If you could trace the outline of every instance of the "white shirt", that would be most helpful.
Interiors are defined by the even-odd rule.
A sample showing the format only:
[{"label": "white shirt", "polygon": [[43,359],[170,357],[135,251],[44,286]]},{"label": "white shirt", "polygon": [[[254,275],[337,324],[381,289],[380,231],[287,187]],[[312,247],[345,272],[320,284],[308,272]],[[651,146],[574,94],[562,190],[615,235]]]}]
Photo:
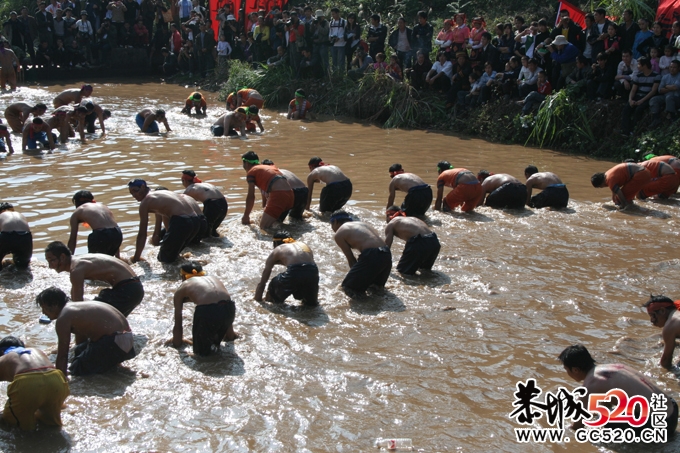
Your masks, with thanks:
[{"label": "white shirt", "polygon": [[446,61],[442,67],[442,64],[438,61],[433,64],[432,69],[433,70],[435,70],[437,74],[444,72],[446,76],[450,79],[452,76],[453,70],[453,66],[451,61]]},{"label": "white shirt", "polygon": [[217,46],[217,52],[218,56],[228,56],[232,53],[232,49],[230,45],[227,41],[218,41]]}]

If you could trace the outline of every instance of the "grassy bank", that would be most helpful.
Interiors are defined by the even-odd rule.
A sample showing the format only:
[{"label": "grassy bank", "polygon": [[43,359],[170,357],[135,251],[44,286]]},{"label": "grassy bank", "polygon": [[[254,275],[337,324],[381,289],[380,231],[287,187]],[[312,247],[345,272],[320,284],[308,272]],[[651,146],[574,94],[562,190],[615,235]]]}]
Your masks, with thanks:
[{"label": "grassy bank", "polygon": [[549,97],[535,114],[521,118],[521,108],[514,103],[495,101],[462,114],[446,110],[444,95],[418,92],[407,84],[399,83],[384,75],[367,75],[357,83],[347,78],[293,80],[291,69],[254,70],[248,65],[236,63],[231,67],[229,79],[220,90],[220,99],[224,100],[228,94],[245,86],[257,89],[263,96],[267,106],[283,108],[293,97],[296,89],[301,88],[305,90],[317,113],[335,116],[342,116],[375,123],[387,128],[433,129],[477,136],[493,142],[536,146],[601,157],[620,159],[636,156],[636,149],[640,149],[642,154],[650,153],[680,155],[680,123],[666,124],[652,131],[647,129],[651,119],[647,115],[637,126],[636,136],[630,138],[618,133],[624,101],[620,100],[596,104],[587,101],[575,90],[567,89]]}]

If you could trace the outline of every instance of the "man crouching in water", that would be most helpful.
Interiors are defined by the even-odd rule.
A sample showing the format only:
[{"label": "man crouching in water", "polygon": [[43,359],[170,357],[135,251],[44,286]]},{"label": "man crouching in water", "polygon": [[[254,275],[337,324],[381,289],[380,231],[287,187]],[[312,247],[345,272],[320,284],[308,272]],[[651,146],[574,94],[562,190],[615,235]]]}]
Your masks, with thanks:
[{"label": "man crouching in water", "polygon": [[56,320],[55,328],[58,338],[58,348],[56,366],[66,376],[71,334],[75,335],[74,357],[69,370],[73,375],[85,375],[103,373],[113,368],[120,363],[135,357],[133,338],[127,319],[119,310],[104,302],[89,301],[66,303],[70,300],[63,291],[54,286],[41,292],[36,299],[36,303],[50,320]]},{"label": "man crouching in water", "polygon": [[407,242],[401,258],[397,266],[397,271],[402,274],[409,275],[415,275],[418,269],[430,271],[433,266],[441,247],[436,234],[430,230],[425,222],[415,217],[406,217],[406,213],[394,204],[386,210],[387,225],[385,229],[386,245],[391,248],[395,236]]},{"label": "man crouching in water", "polygon": [[2,418],[6,423],[16,426],[25,431],[33,431],[36,427],[36,420],[46,425],[63,426],[60,415],[64,401],[70,395],[69,386],[62,371],[56,369],[47,356],[42,351],[32,348],[26,348],[22,340],[12,336],[8,336],[0,340],[0,380],[10,382],[7,391],[8,400],[2,413]]},{"label": "man crouching in water", "polygon": [[[350,269],[342,283],[342,288],[348,296],[363,295],[370,286],[374,285],[381,289],[383,289],[389,277],[392,265],[390,249],[375,230],[368,223],[354,221],[346,211],[336,211],[331,215],[330,223],[335,234],[334,239],[347,258]],[[358,260],[354,257],[353,248],[360,252]]]},{"label": "man crouching in water", "polygon": [[[193,344],[193,350],[195,354],[204,356],[210,354],[214,347],[218,350],[222,341],[232,341],[238,338],[233,329],[233,322],[235,318],[235,305],[226,289],[220,280],[213,276],[207,276],[199,263],[192,262],[182,266],[180,270],[182,283],[174,296],[174,323],[172,345],[179,348],[184,343]],[[194,313],[192,332],[193,342],[183,339],[182,311],[184,302],[193,302],[196,306]]]},{"label": "man crouching in water", "polygon": [[301,300],[305,306],[318,306],[318,293],[319,273],[311,249],[304,243],[294,240],[289,233],[284,231],[276,233],[273,237],[274,250],[267,259],[261,280],[256,288],[255,301],[262,301],[264,290],[274,265],[279,264],[286,266],[286,271],[278,275],[271,280],[265,299],[275,303],[282,304],[288,296],[293,295],[296,300]]},{"label": "man crouching in water", "polygon": [[664,344],[664,349],[661,357],[660,364],[663,368],[670,370],[673,366],[672,364],[676,338],[680,337],[680,311],[677,310],[680,308],[680,301],[674,301],[665,296],[659,295],[651,297],[643,306],[649,315],[651,324],[662,329],[662,337]]}]

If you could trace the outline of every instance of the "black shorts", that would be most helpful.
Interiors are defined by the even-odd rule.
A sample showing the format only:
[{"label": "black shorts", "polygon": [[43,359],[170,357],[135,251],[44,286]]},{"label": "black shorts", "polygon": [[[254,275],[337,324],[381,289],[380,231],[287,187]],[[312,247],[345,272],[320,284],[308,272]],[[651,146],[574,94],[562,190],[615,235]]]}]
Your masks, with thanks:
[{"label": "black shorts", "polygon": [[301,263],[288,266],[286,271],[273,278],[269,284],[268,291],[270,295],[275,303],[282,303],[292,294],[296,300],[301,300],[305,306],[318,306],[319,274],[316,264],[312,263]]},{"label": "black shorts", "polygon": [[98,118],[97,118],[97,113],[93,112],[88,114],[85,117],[85,129],[87,133],[94,133],[95,131],[95,123]]},{"label": "black shorts", "polygon": [[342,283],[342,287],[356,292],[363,293],[367,290],[369,286],[374,285],[383,288],[390,274],[392,263],[392,257],[389,247],[380,247],[378,248],[371,248],[363,250],[358,259],[356,264],[351,268]]},{"label": "black shorts", "polygon": [[546,187],[543,191],[531,197],[531,207],[536,208],[552,207],[557,209],[566,208],[569,200],[569,192],[564,184],[559,184]]},{"label": "black shorts", "polygon": [[32,255],[33,248],[32,235],[30,231],[14,231],[10,232],[0,232],[0,270],[2,267],[2,262],[7,254],[13,253],[13,262],[16,267],[20,269],[26,269],[29,265]]},{"label": "black shorts", "polygon": [[414,186],[409,189],[403,202],[401,208],[406,214],[408,216],[422,216],[429,208],[433,199],[433,195],[432,188],[426,184],[424,185]]},{"label": "black shorts", "polygon": [[407,241],[401,258],[397,266],[397,271],[402,274],[411,275],[415,274],[418,269],[422,269],[431,270],[441,248],[440,243],[435,233],[424,235],[418,235],[414,236]]},{"label": "black shorts", "polygon": [[224,126],[214,125],[212,126],[211,127],[211,131],[212,135],[216,137],[220,137],[224,136]]},{"label": "black shorts", "polygon": [[217,229],[226,217],[228,210],[228,205],[225,197],[207,200],[203,202],[204,207],[203,212],[207,220],[209,230],[208,234],[215,237],[219,236]]},{"label": "black shorts", "polygon": [[527,198],[527,190],[525,185],[521,183],[505,183],[489,194],[486,199],[485,205],[494,208],[500,209],[504,208],[513,209],[523,209]]},{"label": "black shorts", "polygon": [[117,226],[112,228],[99,229],[93,230],[91,234],[88,237],[88,253],[101,253],[113,256],[117,254],[122,243],[123,238],[121,229]]},{"label": "black shorts", "polygon": [[172,216],[169,223],[169,228],[162,240],[160,246],[160,250],[158,254],[158,261],[166,263],[170,263],[176,260],[181,252],[193,239],[199,232],[201,228],[201,219],[197,216],[180,215],[182,216]]},{"label": "black shorts", "polygon": [[309,192],[307,187],[301,187],[292,189],[294,194],[294,204],[293,208],[289,211],[289,215],[291,218],[301,220],[304,212],[307,202]]},{"label": "black shorts", "polygon": [[193,342],[193,350],[196,355],[209,355],[212,351],[213,346],[219,349],[220,344],[228,330],[232,325],[235,318],[235,305],[233,301],[229,300],[224,300],[215,304],[207,305],[199,305],[195,308],[192,328]]},{"label": "black shorts", "polygon": [[201,214],[199,217],[200,225],[199,229],[197,233],[190,242],[192,244],[201,244],[202,239],[212,236],[210,231],[208,222],[205,215]]},{"label": "black shorts", "polygon": [[118,335],[133,335],[130,333],[116,334],[106,335],[95,341],[88,340],[78,345],[74,349],[74,358],[69,369],[71,375],[86,375],[102,373],[107,371],[124,361],[134,358],[137,355],[133,346],[127,353],[121,349],[115,340]]},{"label": "black shorts", "polygon": [[95,300],[107,303],[120,311],[126,317],[130,314],[133,309],[140,304],[144,296],[144,289],[139,277],[134,277],[119,282],[111,288],[102,289],[98,295],[93,299]]},{"label": "black shorts", "polygon": [[320,196],[320,212],[332,212],[342,208],[350,198],[352,193],[352,182],[348,179],[346,180],[327,184],[322,190]]}]

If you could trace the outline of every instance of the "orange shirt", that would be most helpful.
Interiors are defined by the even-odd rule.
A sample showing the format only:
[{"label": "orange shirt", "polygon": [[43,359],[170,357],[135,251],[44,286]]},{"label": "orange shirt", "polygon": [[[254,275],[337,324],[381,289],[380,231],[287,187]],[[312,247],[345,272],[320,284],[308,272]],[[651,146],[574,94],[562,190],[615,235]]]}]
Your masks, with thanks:
[{"label": "orange shirt", "polygon": [[241,97],[242,103],[245,104],[249,98],[250,94],[254,91],[256,91],[256,90],[248,88],[244,88],[246,89],[242,89],[237,92],[237,95]]},{"label": "orange shirt", "polygon": [[253,183],[262,191],[268,192],[271,184],[278,177],[283,177],[278,168],[272,165],[256,165],[247,172],[247,183]]},{"label": "orange shirt", "polygon": [[309,101],[305,100],[304,100],[300,106],[297,104],[295,99],[294,99],[290,101],[289,106],[289,107],[292,113],[298,110],[298,106],[300,109],[300,118],[304,118],[307,111],[311,110],[312,106],[312,105]]},{"label": "orange shirt", "polygon": [[236,98],[234,93],[230,93],[227,98],[226,103],[229,106],[236,107]]},{"label": "orange shirt", "polygon": [[447,186],[448,187],[455,188],[458,183],[457,181],[460,176],[465,173],[469,173],[472,174],[472,172],[467,169],[463,168],[453,168],[455,169],[446,170],[442,172],[439,176],[437,180],[437,187]]},{"label": "orange shirt", "polygon": [[615,190],[626,184],[627,182],[631,180],[633,176],[638,170],[637,164],[623,163],[613,167],[605,173],[605,182],[611,190]]},{"label": "orange shirt", "polygon": [[[196,93],[195,92],[190,94],[186,101],[185,106],[188,107],[192,107],[194,106],[194,102],[192,98]],[[206,103],[205,98],[201,97],[200,103],[200,107],[207,107]]]},{"label": "orange shirt", "polygon": [[[660,173],[664,167],[668,166],[668,168],[674,171],[672,167],[666,163],[660,160],[650,160],[638,164],[648,169],[651,174],[653,179],[662,176]],[[673,174],[671,173],[665,173],[668,174]]]}]

